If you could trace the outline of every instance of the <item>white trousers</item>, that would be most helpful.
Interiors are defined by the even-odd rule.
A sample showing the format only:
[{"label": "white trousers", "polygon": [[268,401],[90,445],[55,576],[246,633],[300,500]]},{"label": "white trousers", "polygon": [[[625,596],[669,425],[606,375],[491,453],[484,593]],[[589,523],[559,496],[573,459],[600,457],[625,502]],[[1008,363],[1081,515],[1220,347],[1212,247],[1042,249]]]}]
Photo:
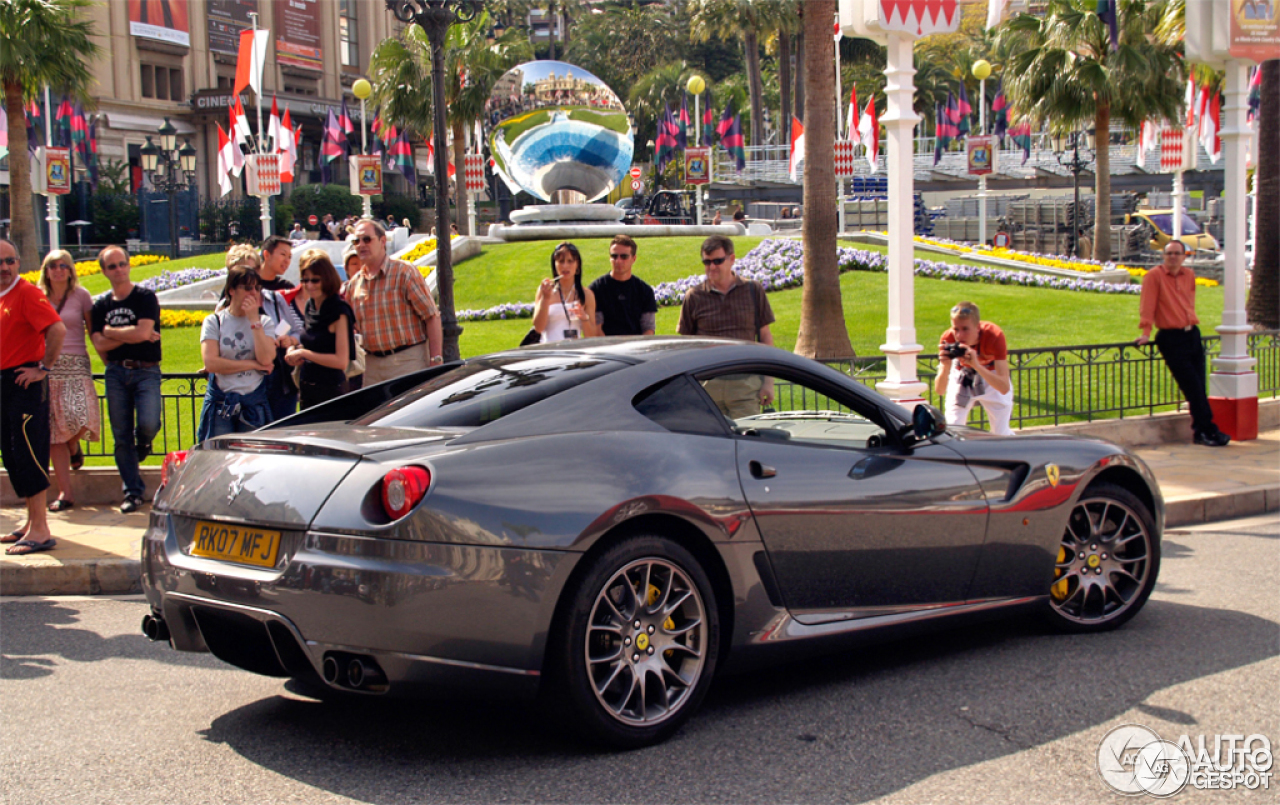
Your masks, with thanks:
[{"label": "white trousers", "polygon": [[962,426],[967,424],[969,414],[974,404],[980,404],[985,410],[991,426],[991,432],[996,435],[1007,436],[1014,435],[1010,425],[1014,399],[1013,387],[1006,393],[1001,393],[992,388],[982,380],[980,376],[975,376],[975,383],[981,384],[976,390],[982,393],[974,395],[974,388],[961,388],[962,372],[958,362],[953,362],[948,379],[945,416],[947,424],[953,426]]}]

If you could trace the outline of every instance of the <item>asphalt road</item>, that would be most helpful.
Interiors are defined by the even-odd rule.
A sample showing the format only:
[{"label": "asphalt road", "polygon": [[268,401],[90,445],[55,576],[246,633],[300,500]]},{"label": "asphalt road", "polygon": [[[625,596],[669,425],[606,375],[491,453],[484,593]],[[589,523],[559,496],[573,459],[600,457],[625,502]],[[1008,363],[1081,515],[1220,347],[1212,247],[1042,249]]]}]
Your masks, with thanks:
[{"label": "asphalt road", "polygon": [[[1004,622],[718,681],[702,711],[666,745],[629,753],[602,753],[580,745],[533,710],[482,703],[320,702],[202,655],[180,654],[137,633],[145,605],[140,598],[5,598],[0,605],[0,803],[155,803],[672,802],[1088,803],[1149,801],[1111,794],[1094,771],[1099,741],[1115,725],[1142,723],[1172,742],[1180,735],[1265,734],[1280,753],[1280,517],[1270,516],[1168,532],[1159,586],[1145,610],[1121,631],[1101,636],[1065,637],[1044,634],[1032,621]],[[1182,791],[1174,802],[1276,802],[1280,781],[1264,792]]]}]

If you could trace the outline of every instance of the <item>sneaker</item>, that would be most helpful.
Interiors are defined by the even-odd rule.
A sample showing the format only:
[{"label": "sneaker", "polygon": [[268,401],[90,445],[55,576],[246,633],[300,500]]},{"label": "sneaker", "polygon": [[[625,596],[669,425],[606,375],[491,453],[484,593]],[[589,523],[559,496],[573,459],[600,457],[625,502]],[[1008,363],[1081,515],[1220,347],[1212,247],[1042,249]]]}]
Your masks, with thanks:
[{"label": "sneaker", "polygon": [[1219,430],[1211,432],[1196,433],[1194,437],[1194,443],[1198,445],[1214,447],[1219,447],[1226,446],[1230,441],[1230,437],[1226,434]]},{"label": "sneaker", "polygon": [[131,495],[127,495],[120,507],[121,513],[132,513],[138,510],[144,504],[144,500],[139,496]]}]

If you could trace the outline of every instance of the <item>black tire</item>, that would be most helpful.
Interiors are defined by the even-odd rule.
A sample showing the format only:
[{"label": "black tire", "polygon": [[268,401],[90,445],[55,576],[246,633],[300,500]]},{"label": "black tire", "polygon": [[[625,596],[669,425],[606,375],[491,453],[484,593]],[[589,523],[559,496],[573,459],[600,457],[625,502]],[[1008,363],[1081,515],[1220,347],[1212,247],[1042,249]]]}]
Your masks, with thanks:
[{"label": "black tire", "polygon": [[1088,488],[1072,509],[1062,539],[1045,612],[1048,621],[1056,630],[1071,633],[1101,632],[1119,628],[1141,610],[1154,588],[1160,564],[1160,538],[1152,515],[1145,504],[1128,490],[1111,484],[1099,483]]},{"label": "black tire", "polygon": [[[709,687],[716,668],[720,639],[718,610],[711,583],[697,559],[677,542],[654,535],[636,535],[626,537],[594,559],[566,594],[566,606],[553,634],[548,657],[554,694],[574,730],[590,741],[626,750],[660,743],[675,733],[697,709]],[[642,601],[636,593],[648,581],[648,588]]]}]

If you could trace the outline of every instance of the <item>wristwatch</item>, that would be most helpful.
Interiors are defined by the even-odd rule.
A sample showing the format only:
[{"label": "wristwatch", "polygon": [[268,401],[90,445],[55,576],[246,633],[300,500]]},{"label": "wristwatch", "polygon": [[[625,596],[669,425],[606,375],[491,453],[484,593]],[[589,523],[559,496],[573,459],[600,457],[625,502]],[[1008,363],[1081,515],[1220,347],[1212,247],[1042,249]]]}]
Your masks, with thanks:
[{"label": "wristwatch", "polygon": [[38,368],[42,371],[46,373],[50,373],[51,369],[42,362],[38,362]]},{"label": "wristwatch", "polygon": [[431,365],[441,364],[445,361],[442,355],[431,356],[430,361]]}]

